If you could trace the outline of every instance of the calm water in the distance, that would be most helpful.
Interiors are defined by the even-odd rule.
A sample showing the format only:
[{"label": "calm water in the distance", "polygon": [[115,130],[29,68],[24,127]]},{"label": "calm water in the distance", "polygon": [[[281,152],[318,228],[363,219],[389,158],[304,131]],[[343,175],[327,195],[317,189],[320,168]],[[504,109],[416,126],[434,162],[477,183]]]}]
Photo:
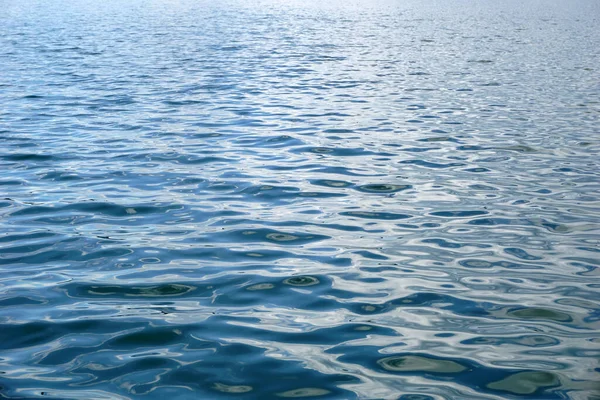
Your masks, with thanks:
[{"label": "calm water in the distance", "polygon": [[283,398],[435,400],[448,399],[600,399],[600,2],[594,0],[534,1],[300,0],[0,1],[0,397],[15,399],[260,399]]}]

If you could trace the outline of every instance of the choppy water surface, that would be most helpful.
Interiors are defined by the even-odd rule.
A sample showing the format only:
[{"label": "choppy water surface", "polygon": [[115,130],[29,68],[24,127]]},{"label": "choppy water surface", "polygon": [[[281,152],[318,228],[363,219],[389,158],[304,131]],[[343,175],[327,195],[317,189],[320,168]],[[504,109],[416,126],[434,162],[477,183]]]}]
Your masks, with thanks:
[{"label": "choppy water surface", "polygon": [[244,1],[107,1],[79,2],[3,1],[0,23],[0,397],[80,399],[190,399],[310,397],[328,399],[598,399],[600,375],[600,207],[599,106],[600,4],[595,1],[467,2],[367,1],[362,2]]}]

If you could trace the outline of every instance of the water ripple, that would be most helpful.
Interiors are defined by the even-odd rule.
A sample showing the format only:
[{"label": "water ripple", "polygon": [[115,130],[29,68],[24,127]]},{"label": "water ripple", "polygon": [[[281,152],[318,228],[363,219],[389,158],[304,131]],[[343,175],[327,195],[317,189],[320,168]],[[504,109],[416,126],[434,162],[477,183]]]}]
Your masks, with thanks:
[{"label": "water ripple", "polygon": [[265,0],[257,3],[193,1],[28,2],[5,3],[0,21],[0,273],[0,398],[119,399],[156,398],[256,399],[287,398],[436,400],[449,399],[600,399],[600,308],[598,119],[599,113],[597,1],[519,4],[513,1],[482,4],[369,1],[357,3]]}]

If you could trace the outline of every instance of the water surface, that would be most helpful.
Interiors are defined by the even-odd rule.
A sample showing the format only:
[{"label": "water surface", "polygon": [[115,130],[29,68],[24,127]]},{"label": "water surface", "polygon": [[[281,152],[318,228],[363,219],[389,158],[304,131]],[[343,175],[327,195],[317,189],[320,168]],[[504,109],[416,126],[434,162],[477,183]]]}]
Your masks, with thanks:
[{"label": "water surface", "polygon": [[600,4],[596,1],[366,1],[347,2],[263,0],[253,1],[27,1],[0,1],[0,397],[19,399],[233,399],[308,398],[331,399],[600,399],[600,355],[600,157],[599,114]]}]

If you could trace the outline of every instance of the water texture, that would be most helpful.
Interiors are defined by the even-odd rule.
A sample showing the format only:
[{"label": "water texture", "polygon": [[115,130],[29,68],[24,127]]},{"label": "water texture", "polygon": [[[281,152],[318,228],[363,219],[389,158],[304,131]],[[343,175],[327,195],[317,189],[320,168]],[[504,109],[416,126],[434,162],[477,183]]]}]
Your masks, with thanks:
[{"label": "water texture", "polygon": [[439,400],[444,399],[600,399],[600,69],[600,1],[315,1],[286,0],[8,1],[0,3],[0,397],[15,399],[259,399],[282,398]]}]

